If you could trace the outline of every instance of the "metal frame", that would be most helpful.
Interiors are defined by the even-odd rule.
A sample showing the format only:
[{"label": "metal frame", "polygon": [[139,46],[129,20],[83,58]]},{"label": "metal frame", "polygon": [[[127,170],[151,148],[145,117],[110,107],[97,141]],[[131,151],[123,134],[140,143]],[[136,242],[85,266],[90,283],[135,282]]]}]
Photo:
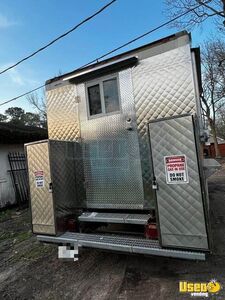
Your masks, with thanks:
[{"label": "metal frame", "polygon": [[[201,83],[198,83],[198,75],[196,61],[196,56],[195,52],[191,52],[192,65],[193,71],[193,79],[196,96],[196,102],[197,114],[199,122],[199,124],[202,131],[203,129],[203,121],[201,112],[200,95],[200,91],[202,88]],[[201,73],[200,76],[201,78]]]},{"label": "metal frame", "polygon": [[8,155],[8,159],[10,167],[9,173],[10,173],[13,185],[15,192],[16,199],[16,203],[19,207],[28,206],[28,198],[29,200],[28,191],[28,178],[27,169],[26,158],[24,153],[16,152],[9,152]]},{"label": "metal frame", "polygon": [[[206,190],[206,181],[203,169],[203,166],[200,159],[200,144],[198,140],[197,139],[196,131],[194,131],[196,144],[195,142],[196,147],[196,151],[198,160],[198,165],[200,181],[201,184],[202,198],[206,227],[208,243],[209,247],[209,251],[212,252],[212,246],[213,248],[212,239],[212,234],[211,230],[209,214],[209,210],[208,203],[209,203],[208,198],[209,196]],[[200,132],[197,120],[198,120],[196,116],[195,119],[192,115],[193,123],[193,124],[196,130],[198,131],[200,137]]]},{"label": "metal frame", "polygon": [[73,75],[71,75],[62,79],[64,81],[68,80],[75,79],[78,77],[81,77],[87,74],[93,73],[93,72],[97,71],[101,71],[103,69],[107,69],[105,68],[113,66],[118,65],[119,68],[121,63],[122,67],[124,62],[126,62],[124,63],[134,60],[138,58],[135,56],[127,56],[129,57],[119,59],[115,61],[107,63],[106,63],[102,66],[98,66],[94,67],[90,70],[82,71],[82,68],[80,72],[81,73],[77,73]]},{"label": "metal frame", "polygon": [[78,243],[78,246],[83,247],[102,249],[106,250],[140,254],[149,255],[155,255],[159,256],[176,258],[194,260],[205,260],[205,253],[203,252],[187,251],[183,250],[165,249],[161,248],[158,241],[149,240],[132,237],[105,235],[86,234],[65,232],[67,233],[57,237],[53,237],[40,235],[36,236],[39,241],[52,243],[63,244],[71,244]]},{"label": "metal frame", "polygon": [[89,212],[85,212],[77,218],[79,219],[77,220],[84,222],[98,222],[124,224],[135,224],[146,225],[150,217],[150,214],[139,214],[135,213],[131,214],[127,213],[109,213]]},{"label": "metal frame", "polygon": [[[53,209],[54,218],[55,234],[57,234],[57,226],[56,205],[53,192],[52,190],[51,195],[52,193],[52,197],[53,205],[52,203]],[[51,154],[50,144],[50,140],[47,141],[48,145],[48,149],[49,161],[49,167],[50,175],[51,183],[53,186],[53,180],[54,182],[52,175],[52,169]],[[49,192],[50,194],[50,191]]]},{"label": "metal frame", "polygon": [[[153,190],[154,197],[155,203],[155,209],[156,225],[158,236],[159,244],[162,245],[161,231],[160,227],[159,216],[159,212],[157,199],[157,195],[156,190]],[[150,137],[150,133],[149,126],[146,125],[147,128],[148,140],[150,155],[151,153],[152,154],[151,141]],[[153,159],[152,155],[151,154],[150,158],[149,157],[152,167],[152,174],[153,178],[155,178],[154,167],[153,163]],[[154,122],[153,120],[152,122]]]}]

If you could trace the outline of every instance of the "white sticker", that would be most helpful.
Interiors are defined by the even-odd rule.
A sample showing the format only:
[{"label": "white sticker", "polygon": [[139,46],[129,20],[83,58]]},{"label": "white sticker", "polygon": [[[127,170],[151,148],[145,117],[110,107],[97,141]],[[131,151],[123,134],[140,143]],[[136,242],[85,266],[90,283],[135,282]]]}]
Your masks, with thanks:
[{"label": "white sticker", "polygon": [[35,182],[36,188],[43,188],[44,186],[44,172],[41,170],[37,171],[34,172],[35,178]]},{"label": "white sticker", "polygon": [[166,180],[167,184],[179,184],[188,183],[189,181],[187,167],[187,159],[185,155],[176,155],[172,156],[165,156],[164,159],[165,168]]}]

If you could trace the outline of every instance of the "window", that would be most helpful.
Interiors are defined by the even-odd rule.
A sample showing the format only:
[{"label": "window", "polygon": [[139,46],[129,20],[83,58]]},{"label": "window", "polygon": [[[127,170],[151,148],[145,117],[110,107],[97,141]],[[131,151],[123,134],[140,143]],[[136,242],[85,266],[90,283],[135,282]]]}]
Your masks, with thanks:
[{"label": "window", "polygon": [[100,90],[100,86],[98,85],[100,84],[88,87],[88,91],[89,105],[90,115],[93,115],[98,114],[102,112],[101,103]]},{"label": "window", "polygon": [[87,86],[87,91],[89,107],[89,115],[91,116],[101,114],[105,114],[114,112],[118,112],[120,110],[119,99],[119,95],[117,81],[117,77],[113,77],[105,80],[101,80],[92,84],[93,85],[89,84]]},{"label": "window", "polygon": [[113,78],[105,81],[103,81],[103,89],[104,95],[105,107],[106,113],[114,112],[115,111],[119,111],[119,101],[117,83],[117,78]]}]

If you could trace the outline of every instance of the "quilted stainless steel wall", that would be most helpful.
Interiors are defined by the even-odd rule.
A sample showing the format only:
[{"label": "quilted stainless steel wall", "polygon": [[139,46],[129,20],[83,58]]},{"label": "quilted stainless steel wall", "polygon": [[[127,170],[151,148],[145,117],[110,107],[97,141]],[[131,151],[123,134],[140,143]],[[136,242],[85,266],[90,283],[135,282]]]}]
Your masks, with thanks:
[{"label": "quilted stainless steel wall", "polygon": [[[49,193],[49,183],[52,181],[50,172],[49,151],[48,142],[35,143],[27,145],[26,148],[28,163],[29,178],[30,192],[31,202],[32,224],[34,233],[38,233],[55,234],[55,224],[54,209],[52,193]],[[44,174],[44,187],[40,188],[36,188],[35,172],[41,170]]]},{"label": "quilted stainless steel wall", "polygon": [[[194,88],[193,69],[191,57],[189,40],[188,36],[182,36],[173,41],[166,43],[137,52],[139,58],[139,62],[137,66],[133,68],[131,78],[132,76],[133,88],[130,77],[124,77],[123,82],[120,83],[124,90],[129,86],[129,92],[124,97],[124,116],[130,100],[136,114],[133,117],[135,125],[137,125],[141,162],[142,177],[144,189],[144,203],[143,208],[149,208],[154,207],[155,200],[151,185],[152,169],[147,131],[147,125],[149,121],[158,118],[196,112],[196,92]],[[100,124],[108,120],[105,130],[109,130],[109,124],[113,125],[111,134],[115,135],[115,127],[120,121],[116,115],[112,116],[103,117],[86,122],[88,114],[86,108],[85,91],[83,83],[77,86],[60,81],[53,87],[48,88],[47,94],[48,102],[48,115],[49,137],[53,139],[62,140],[77,140],[84,137],[88,130],[90,135],[98,137],[98,122]],[[81,103],[76,102],[76,95],[81,96]],[[80,120],[82,123],[82,132],[80,132]],[[87,180],[90,189],[90,180]],[[125,117],[121,122],[124,124]],[[122,137],[118,134],[118,138],[124,138]],[[124,72],[128,74],[130,70]],[[102,130],[102,135],[106,134]],[[92,127],[88,125],[92,123]]]},{"label": "quilted stainless steel wall", "polygon": [[[195,140],[195,137],[192,116],[186,116],[184,117],[175,118],[154,122],[149,124],[152,153],[155,177],[158,183],[157,198],[157,203],[161,236],[162,244],[164,246],[200,249],[208,250],[207,226],[204,209],[204,199],[202,194]],[[187,167],[189,182],[180,184],[167,184],[166,179],[164,160],[164,156],[172,156],[175,155],[186,155],[187,161]]]},{"label": "quilted stainless steel wall", "polygon": [[154,206],[153,195],[151,187],[152,173],[152,167],[150,159],[150,154],[147,130],[147,125],[151,120],[179,115],[187,113],[195,114],[197,110],[195,90],[194,85],[192,63],[190,49],[190,45],[188,44],[182,46],[139,61],[139,64],[133,68],[132,73],[133,86],[139,138],[140,150],[142,169],[142,173],[144,184],[145,198],[147,201],[151,201],[151,206]]},{"label": "quilted stainless steel wall", "polygon": [[49,139],[59,140],[74,141],[78,140],[80,136],[80,131],[78,111],[78,104],[76,100],[76,92],[75,85],[69,84],[64,84],[57,87],[57,86],[52,89],[49,89],[46,91],[47,95],[47,107],[48,131]]},{"label": "quilted stainless steel wall", "polygon": [[[69,215],[76,213],[77,209],[85,206],[85,192],[83,182],[83,169],[80,145],[75,142],[71,142],[48,140],[49,141],[31,143],[26,146],[27,152],[29,178],[30,188],[31,204],[33,231],[36,233],[55,234],[62,231],[63,220]],[[36,171],[42,171],[44,175],[44,186],[40,187],[36,187],[35,174]],[[49,191],[50,183],[52,184],[52,193]]]},{"label": "quilted stainless steel wall", "polygon": [[[80,127],[78,107],[79,103],[77,96],[76,90],[76,86],[67,82],[58,82],[55,87],[51,85],[47,86],[46,97],[47,95],[47,108],[48,130],[49,139],[55,140],[68,141],[80,141]],[[77,195],[77,199],[80,199],[80,204],[84,205],[84,196],[83,175],[83,164],[81,156],[78,158],[78,149],[79,145],[76,145],[76,163],[76,182],[81,184],[77,185],[76,191]]]}]

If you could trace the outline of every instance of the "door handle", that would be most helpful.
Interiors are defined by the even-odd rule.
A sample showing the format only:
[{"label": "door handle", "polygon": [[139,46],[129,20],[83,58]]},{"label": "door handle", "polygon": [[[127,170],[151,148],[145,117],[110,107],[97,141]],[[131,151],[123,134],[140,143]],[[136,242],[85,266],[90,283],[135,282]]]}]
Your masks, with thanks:
[{"label": "door handle", "polygon": [[126,129],[130,131],[133,130],[132,124],[132,120],[129,116],[126,120]]},{"label": "door handle", "polygon": [[52,193],[53,191],[52,182],[50,182],[49,185],[49,193]]},{"label": "door handle", "polygon": [[152,182],[152,189],[154,190],[158,190],[158,184],[156,180],[156,178],[154,175]]}]

